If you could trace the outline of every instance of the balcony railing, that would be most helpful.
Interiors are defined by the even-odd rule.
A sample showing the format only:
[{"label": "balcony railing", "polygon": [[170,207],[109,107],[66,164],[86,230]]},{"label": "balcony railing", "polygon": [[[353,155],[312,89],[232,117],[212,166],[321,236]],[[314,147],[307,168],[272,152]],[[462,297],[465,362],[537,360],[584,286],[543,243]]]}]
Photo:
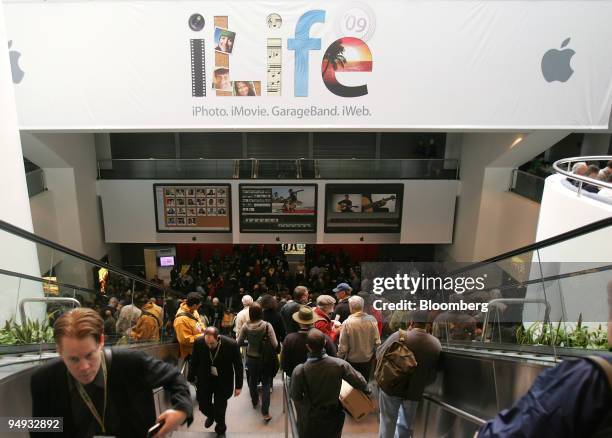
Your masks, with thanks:
[{"label": "balcony railing", "polygon": [[98,179],[450,179],[454,180],[459,178],[459,161],[454,159],[244,159],[116,159],[98,161]]},{"label": "balcony railing", "polygon": [[607,162],[612,160],[612,156],[585,156],[581,157],[572,157],[559,160],[553,163],[553,167],[556,172],[565,176],[578,188],[577,192],[579,197],[583,193],[584,185],[588,185],[597,187],[600,189],[605,188],[612,189],[612,183],[606,182],[581,175],[573,173],[571,172],[572,166],[576,163],[582,162],[586,163],[593,162]]},{"label": "balcony railing", "polygon": [[513,170],[512,181],[510,191],[525,197],[539,203],[541,203],[544,188],[545,178],[537,175],[516,169]]}]

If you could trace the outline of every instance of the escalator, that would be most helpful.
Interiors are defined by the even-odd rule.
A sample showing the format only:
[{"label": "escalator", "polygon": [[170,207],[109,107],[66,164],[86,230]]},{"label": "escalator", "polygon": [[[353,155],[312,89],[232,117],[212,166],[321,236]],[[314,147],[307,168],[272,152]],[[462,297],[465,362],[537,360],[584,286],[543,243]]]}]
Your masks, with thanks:
[{"label": "escalator", "polygon": [[[23,230],[0,220],[0,245],[3,249],[0,259],[0,416],[17,416],[26,417],[31,415],[29,380],[34,367],[49,359],[57,356],[52,328],[54,322],[61,313],[74,307],[90,307],[103,314],[111,296],[121,298],[124,303],[118,302],[117,306],[139,305],[149,297],[158,297],[164,304],[163,329],[171,314],[167,303],[177,302],[180,295],[176,292],[109,264],[94,259]],[[175,362],[179,351],[172,334],[164,329],[158,342],[137,342],[129,336],[109,333],[105,337],[105,345],[124,344],[124,348],[135,348],[166,361]],[[125,322],[129,328],[136,322],[133,317]],[[27,434],[12,433],[11,437],[28,436]],[[156,394],[156,400],[161,400],[161,394]]]},{"label": "escalator", "polygon": [[[468,338],[455,336],[452,327],[443,327],[443,352],[436,380],[427,388],[418,412],[414,434],[419,437],[471,437],[482,423],[513,403],[525,393],[540,372],[566,358],[599,353],[607,347],[601,337],[607,323],[606,287],[612,276],[612,263],[608,260],[589,260],[588,249],[592,244],[609,245],[612,232],[612,217],[532,245],[449,272],[447,276],[488,276],[487,289],[495,298],[489,301],[491,309],[478,324],[478,330]],[[144,294],[157,294],[166,303],[178,298],[178,294],[123,270],[88,257],[0,221],[0,240],[8,255],[0,259],[0,294],[4,321],[20,332],[18,339],[0,337],[0,416],[30,416],[29,380],[33,367],[56,355],[48,329],[61,310],[77,305],[99,308],[107,296],[124,293],[130,304],[137,304]],[[137,348],[162,359],[173,360],[177,350],[170,334],[163,330],[159,343],[137,343],[127,339],[126,348]],[[377,436],[377,419],[373,416],[365,423],[351,422],[345,429],[345,436]],[[295,436],[295,408],[286,395],[283,403],[285,423],[283,436]],[[279,397],[287,390],[284,381],[277,385]],[[110,344],[118,342],[122,338],[108,336]],[[164,402],[161,393],[157,399],[161,410]],[[36,331],[28,321],[39,321]],[[228,425],[241,419],[228,417]]]},{"label": "escalator", "polygon": [[567,358],[598,354],[608,350],[606,325],[608,321],[607,287],[612,278],[612,260],[590,260],[588,249],[591,244],[609,244],[612,233],[612,218],[608,218],[534,244],[465,267],[448,275],[475,276],[486,274],[490,280],[487,285],[499,297],[489,302],[490,309],[482,323],[481,330],[470,340],[448,338],[444,340],[440,367],[435,382],[427,388],[418,412],[415,436],[424,437],[471,438],[481,425],[501,410],[510,407],[527,391],[539,373]]}]

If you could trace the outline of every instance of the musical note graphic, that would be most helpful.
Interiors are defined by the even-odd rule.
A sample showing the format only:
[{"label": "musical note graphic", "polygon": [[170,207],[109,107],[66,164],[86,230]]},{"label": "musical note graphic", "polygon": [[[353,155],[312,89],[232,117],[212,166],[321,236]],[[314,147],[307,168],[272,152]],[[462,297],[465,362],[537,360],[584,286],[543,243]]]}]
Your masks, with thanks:
[{"label": "musical note graphic", "polygon": [[267,38],[267,95],[281,96],[282,62],[282,39],[278,38]]}]

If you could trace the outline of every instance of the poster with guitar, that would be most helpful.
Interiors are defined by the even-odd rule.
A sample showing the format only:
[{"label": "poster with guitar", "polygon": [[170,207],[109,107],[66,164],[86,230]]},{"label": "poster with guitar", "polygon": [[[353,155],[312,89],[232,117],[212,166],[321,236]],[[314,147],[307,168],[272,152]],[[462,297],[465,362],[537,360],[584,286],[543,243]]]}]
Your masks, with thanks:
[{"label": "poster with guitar", "polygon": [[368,232],[377,233],[399,233],[401,229],[401,212],[403,193],[403,184],[327,184],[326,189],[325,232],[336,233]]}]

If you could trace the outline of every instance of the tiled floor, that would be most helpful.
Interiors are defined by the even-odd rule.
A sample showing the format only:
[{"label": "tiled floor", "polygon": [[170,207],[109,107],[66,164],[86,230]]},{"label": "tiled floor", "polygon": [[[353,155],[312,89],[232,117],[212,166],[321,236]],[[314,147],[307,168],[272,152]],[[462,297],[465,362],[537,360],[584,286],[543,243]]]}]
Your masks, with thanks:
[{"label": "tiled floor", "polygon": [[[282,381],[279,375],[274,381],[274,390],[271,396],[271,402],[270,413],[273,417],[271,421],[267,423],[262,420],[260,410],[252,409],[246,381],[240,396],[231,398],[228,402],[226,421],[228,429],[226,434],[227,438],[284,438],[285,422],[285,415],[283,414]],[[343,437],[352,438],[373,438],[378,436],[378,417],[373,414],[357,423],[347,416],[343,432]],[[205,418],[197,408],[194,412],[194,421],[189,428],[184,427],[173,434],[173,438],[215,438],[214,426],[205,430],[203,426]]]}]

